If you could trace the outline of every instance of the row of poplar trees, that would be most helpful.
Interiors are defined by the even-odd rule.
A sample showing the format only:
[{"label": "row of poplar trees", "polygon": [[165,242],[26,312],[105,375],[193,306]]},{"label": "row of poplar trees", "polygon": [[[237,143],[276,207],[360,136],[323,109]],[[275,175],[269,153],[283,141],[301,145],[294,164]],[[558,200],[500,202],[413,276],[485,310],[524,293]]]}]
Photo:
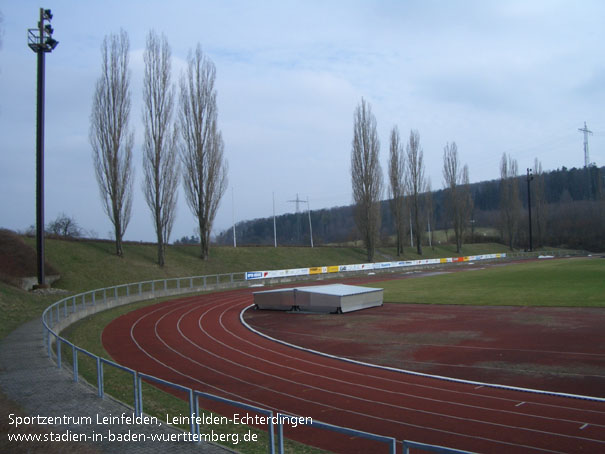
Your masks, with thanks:
[{"label": "row of poplar trees", "polygon": [[[355,222],[366,247],[368,261],[373,262],[380,229],[380,203],[383,191],[383,178],[379,159],[380,143],[377,132],[376,120],[370,105],[363,98],[354,113],[354,130],[351,155],[351,169]],[[425,175],[423,152],[418,131],[411,130],[405,149],[397,126],[393,126],[390,135],[388,170],[390,206],[395,224],[397,251],[398,256],[402,254],[408,214],[418,254],[422,256],[422,237],[424,230],[424,209],[431,191],[430,184]],[[443,163],[443,172],[447,213],[454,231],[457,251],[461,251],[464,234],[468,226],[472,209],[468,168],[460,162],[456,142],[444,146]]]},{"label": "row of poplar trees", "polygon": [[[144,141],[142,145],[144,179],[142,188],[152,216],[157,239],[159,266],[165,264],[165,252],[175,219],[178,184],[181,176],[188,205],[197,219],[200,235],[201,259],[209,259],[210,233],[219,203],[227,187],[227,163],[224,157],[224,143],[217,122],[217,107],[214,63],[203,53],[200,45],[189,55],[187,67],[180,76],[178,93],[171,77],[171,50],[166,38],[150,30],[147,37],[144,58],[143,107]],[[130,128],[131,100],[128,34],[123,30],[105,37],[101,48],[102,72],[96,84],[90,120],[90,142],[92,146],[94,166],[104,210],[114,226],[116,254],[123,257],[122,239],[131,217],[134,173],[132,159],[134,143],[134,131]]]}]

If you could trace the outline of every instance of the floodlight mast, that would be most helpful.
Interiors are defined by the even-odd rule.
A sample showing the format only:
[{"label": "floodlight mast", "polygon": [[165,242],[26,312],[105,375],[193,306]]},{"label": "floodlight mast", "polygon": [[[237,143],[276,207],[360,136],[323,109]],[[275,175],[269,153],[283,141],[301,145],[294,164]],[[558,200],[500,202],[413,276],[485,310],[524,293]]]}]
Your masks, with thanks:
[{"label": "floodlight mast", "polygon": [[534,177],[532,173],[532,169],[527,168],[527,181],[528,203],[528,208],[529,230],[529,252],[533,252],[532,229],[531,206],[531,188],[530,184]]},{"label": "floodlight mast", "polygon": [[44,264],[45,260],[44,239],[44,131],[45,67],[45,54],[53,51],[59,42],[52,38],[53,28],[49,25],[53,16],[50,9],[40,8],[40,15],[37,29],[28,29],[28,45],[37,55],[37,104],[36,157],[36,225],[37,247],[37,267],[38,287],[46,287]]}]

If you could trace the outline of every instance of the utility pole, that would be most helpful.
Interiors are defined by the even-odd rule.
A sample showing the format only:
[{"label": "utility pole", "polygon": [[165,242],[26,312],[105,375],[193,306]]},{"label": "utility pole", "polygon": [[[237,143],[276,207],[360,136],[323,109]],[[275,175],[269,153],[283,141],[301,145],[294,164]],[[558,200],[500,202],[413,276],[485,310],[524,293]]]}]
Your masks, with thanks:
[{"label": "utility pole", "polygon": [[297,192],[296,197],[296,199],[286,201],[289,203],[295,203],[296,205],[296,240],[297,244],[301,244],[297,242],[301,241],[301,223],[299,213],[300,203],[305,201],[299,198],[299,194]]},{"label": "utility pole", "polygon": [[28,45],[37,55],[37,116],[36,145],[36,216],[37,256],[37,267],[38,287],[45,287],[46,283],[44,266],[45,260],[44,235],[44,120],[45,78],[45,54],[53,51],[59,42],[52,38],[53,29],[50,24],[53,16],[50,9],[40,8],[38,28],[28,29]]},{"label": "utility pole", "polygon": [[311,248],[314,248],[313,239],[312,225],[311,218],[310,207],[309,198],[307,197],[308,214],[309,223],[310,233],[310,240]]},{"label": "utility pole", "polygon": [[413,239],[413,230],[412,223],[411,210],[410,212],[410,217],[409,215],[410,223],[410,236],[411,248],[415,247],[414,246]]},{"label": "utility pole", "polygon": [[313,239],[312,226],[310,208],[309,200],[308,196],[306,201],[302,199],[299,198],[299,194],[297,194],[295,200],[290,200],[287,202],[292,202],[296,203],[296,212],[298,215],[299,211],[299,207],[300,203],[307,203],[308,209],[308,216],[310,232],[310,244],[312,249],[314,246]]},{"label": "utility pole", "polygon": [[272,193],[273,197],[273,218],[274,236],[274,247],[277,248],[276,225],[275,205],[275,201],[274,192]]},{"label": "utility pole", "polygon": [[532,173],[532,169],[527,168],[527,181],[528,203],[528,207],[529,229],[529,252],[533,252],[532,231],[531,207],[531,188],[530,183],[534,177]]},{"label": "utility pole", "polygon": [[296,213],[300,212],[299,211],[299,207],[301,202],[303,202],[305,201],[299,198],[299,194],[297,192],[296,197],[296,199],[294,200],[289,200],[286,202],[292,202],[296,203]]},{"label": "utility pole", "polygon": [[584,128],[578,128],[578,131],[582,132],[584,137],[583,145],[584,147],[584,151],[585,167],[588,168],[590,164],[589,154],[588,141],[588,136],[589,134],[593,135],[593,132],[587,129],[586,122],[584,122]]},{"label": "utility pole", "polygon": [[233,245],[235,249],[237,247],[236,240],[236,230],[235,215],[234,196],[234,189],[232,186],[232,210],[233,230]]}]

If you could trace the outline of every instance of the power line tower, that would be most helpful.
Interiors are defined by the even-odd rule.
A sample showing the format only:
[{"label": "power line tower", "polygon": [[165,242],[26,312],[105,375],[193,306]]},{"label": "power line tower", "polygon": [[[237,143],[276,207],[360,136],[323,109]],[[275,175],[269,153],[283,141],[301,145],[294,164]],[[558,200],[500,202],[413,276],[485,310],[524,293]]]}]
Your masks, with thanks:
[{"label": "power line tower", "polygon": [[286,202],[292,203],[296,203],[297,227],[298,232],[297,233],[299,240],[300,238],[301,232],[299,212],[300,204],[305,203],[307,204],[307,208],[309,224],[310,238],[310,244],[312,249],[314,247],[313,240],[312,223],[311,218],[309,198],[307,196],[307,200],[300,199],[297,192],[295,200],[289,200]]},{"label": "power line tower", "polygon": [[299,194],[297,192],[296,197],[296,199],[294,200],[289,200],[286,202],[292,203],[296,203],[296,213],[300,212],[299,211],[299,207],[301,202],[303,202],[305,201],[299,198]]},{"label": "power line tower", "polygon": [[579,132],[583,132],[584,137],[584,141],[583,143],[584,147],[584,151],[585,167],[588,168],[590,164],[589,154],[588,141],[588,136],[589,134],[593,135],[593,132],[587,129],[586,122],[584,122],[584,128],[578,128]]},{"label": "power line tower", "polygon": [[296,208],[295,221],[296,219],[295,230],[295,242],[300,243],[301,238],[301,234],[302,228],[301,230],[300,208],[300,203],[304,201],[303,200],[299,198],[299,194],[297,192],[295,200],[289,200],[286,202],[291,203],[295,203]]}]

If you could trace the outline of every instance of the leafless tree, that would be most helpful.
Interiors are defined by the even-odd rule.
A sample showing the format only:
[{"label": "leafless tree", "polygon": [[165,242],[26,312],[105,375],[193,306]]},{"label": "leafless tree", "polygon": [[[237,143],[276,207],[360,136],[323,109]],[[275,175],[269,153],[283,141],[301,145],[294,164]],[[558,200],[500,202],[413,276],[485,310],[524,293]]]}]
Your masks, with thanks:
[{"label": "leafless tree", "polygon": [[435,224],[435,213],[433,197],[433,193],[431,181],[430,177],[427,179],[426,190],[424,194],[424,202],[423,200],[426,221],[427,223],[427,231],[428,237],[429,245],[434,251],[434,245],[433,236]]},{"label": "leafless tree", "polygon": [[423,151],[419,139],[419,134],[417,130],[411,130],[408,144],[406,146],[406,179],[409,197],[411,215],[413,222],[413,230],[416,242],[417,253],[422,256],[422,234],[423,230],[422,213],[422,195],[426,190],[426,182],[423,158]]},{"label": "leafless tree", "polygon": [[380,200],[382,193],[383,178],[379,160],[380,144],[377,133],[376,120],[371,110],[371,106],[362,98],[361,103],[357,106],[354,116],[354,135],[352,143],[351,162],[351,167],[353,198],[355,203],[355,220],[357,227],[361,234],[367,251],[367,258],[369,262],[373,261],[380,228]]},{"label": "leafless tree", "polygon": [[50,233],[61,237],[68,238],[77,238],[82,236],[82,230],[74,218],[66,215],[65,213],[62,213],[57,216],[57,218],[48,225],[47,230]]},{"label": "leafless tree", "polygon": [[130,109],[131,105],[129,59],[129,41],[127,33],[121,29],[120,34],[112,34],[104,39],[102,46],[102,73],[96,84],[91,116],[90,139],[93,151],[94,166],[104,210],[110,219],[114,227],[116,250],[117,256],[123,256],[122,240],[131,216],[133,171],[132,164],[133,133],[129,128]]},{"label": "leafless tree", "polygon": [[470,185],[467,166],[462,167],[460,162],[456,143],[452,142],[444,147],[443,162],[443,171],[445,194],[446,210],[449,220],[454,230],[457,253],[461,252],[464,235],[469,225],[469,218],[472,211],[472,201],[470,193]]},{"label": "leafless tree", "polygon": [[224,158],[224,145],[221,133],[217,124],[217,109],[215,83],[215,67],[211,60],[205,56],[199,43],[195,52],[189,57],[187,71],[182,75],[180,83],[180,92],[179,129],[181,138],[180,145],[183,168],[184,187],[187,200],[192,211],[197,218],[200,235],[201,258],[207,260],[209,256],[210,234],[218,206],[227,186],[227,164]]},{"label": "leafless tree", "polygon": [[508,156],[504,153],[501,160],[500,167],[501,180],[500,181],[500,208],[501,224],[505,239],[510,249],[513,250],[516,240],[520,216],[521,203],[519,196],[519,190],[517,178],[518,176],[518,166],[517,161]]},{"label": "leafless tree", "polygon": [[404,216],[405,208],[404,204],[405,192],[405,183],[404,179],[405,169],[405,157],[398,128],[395,125],[391,131],[390,140],[389,171],[389,180],[390,182],[389,191],[391,210],[395,225],[397,255],[400,256],[403,251],[403,246],[405,231],[405,223]]},{"label": "leafless tree", "polygon": [[177,130],[172,121],[174,106],[174,88],[171,82],[171,51],[165,36],[160,37],[152,30],[147,37],[146,49],[144,54],[145,70],[143,92],[143,121],[145,128],[143,151],[144,182],[143,189],[146,201],[151,211],[157,238],[158,254],[158,265],[165,266],[165,248],[168,243],[176,214],[177,190],[179,171],[177,140]]}]

